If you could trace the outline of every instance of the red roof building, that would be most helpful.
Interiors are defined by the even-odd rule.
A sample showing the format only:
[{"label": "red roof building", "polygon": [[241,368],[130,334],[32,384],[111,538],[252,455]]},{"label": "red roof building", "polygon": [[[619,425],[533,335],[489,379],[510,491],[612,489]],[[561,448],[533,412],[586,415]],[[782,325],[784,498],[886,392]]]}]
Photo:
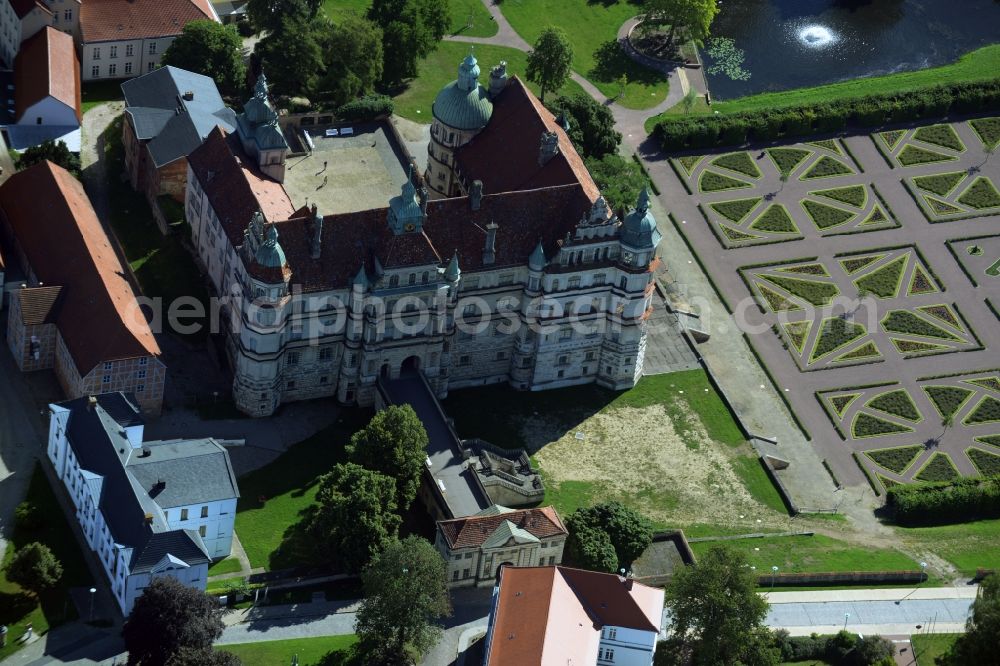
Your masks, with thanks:
[{"label": "red roof building", "polygon": [[79,181],[62,168],[47,161],[13,175],[0,189],[0,227],[10,263],[17,260],[26,279],[24,287],[12,295],[8,318],[8,346],[22,371],[53,368],[69,398],[114,391],[133,394],[145,412],[160,412],[166,368],[160,359],[160,348],[138,304],[131,282]]}]

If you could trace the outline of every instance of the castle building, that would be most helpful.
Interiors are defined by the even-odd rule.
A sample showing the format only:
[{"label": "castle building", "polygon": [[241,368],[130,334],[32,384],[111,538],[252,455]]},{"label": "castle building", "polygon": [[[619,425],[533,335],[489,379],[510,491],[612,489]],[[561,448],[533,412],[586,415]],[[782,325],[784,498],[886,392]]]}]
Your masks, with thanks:
[{"label": "castle building", "polygon": [[190,155],[186,207],[195,246],[217,294],[223,297],[236,406],[250,415],[267,416],[284,402],[332,395],[343,403],[374,404],[378,378],[395,378],[405,370],[420,370],[439,398],[455,388],[504,382],[520,390],[539,390],[592,382],[613,389],[631,388],[641,376],[659,233],[645,191],[623,220],[611,211],[563,129],[517,76],[508,76],[503,64],[493,69],[488,92],[478,83],[479,65],[471,55],[461,63],[458,79],[444,88],[436,99],[429,166],[424,178],[412,173],[387,207],[325,216],[314,206],[294,209],[279,183],[287,149],[248,142],[270,118],[265,82],[259,82],[254,101],[238,119],[237,140],[218,128]]}]

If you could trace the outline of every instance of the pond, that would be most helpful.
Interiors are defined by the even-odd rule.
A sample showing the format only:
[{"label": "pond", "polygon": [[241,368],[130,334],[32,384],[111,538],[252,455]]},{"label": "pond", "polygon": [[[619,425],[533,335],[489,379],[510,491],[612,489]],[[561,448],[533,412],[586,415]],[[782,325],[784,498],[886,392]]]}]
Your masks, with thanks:
[{"label": "pond", "polygon": [[[712,26],[712,35],[732,38],[746,54],[745,68],[752,74],[748,81],[734,81],[721,74],[708,75],[709,90],[716,99],[727,99],[756,93],[819,85],[838,81],[935,66],[952,62],[964,53],[1000,39],[1000,2],[986,0],[722,0],[720,11]],[[705,54],[706,66],[712,62]]]}]

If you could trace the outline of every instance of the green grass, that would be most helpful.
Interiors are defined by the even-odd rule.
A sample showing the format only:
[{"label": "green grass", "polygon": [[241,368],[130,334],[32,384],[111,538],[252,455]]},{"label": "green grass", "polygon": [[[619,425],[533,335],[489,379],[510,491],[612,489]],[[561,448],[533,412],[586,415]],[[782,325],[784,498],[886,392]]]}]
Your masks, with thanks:
[{"label": "green grass", "polygon": [[[490,37],[496,34],[498,29],[489,12],[480,0],[450,0],[451,25],[448,34],[470,37]],[[339,14],[353,12],[361,16],[365,15],[372,4],[370,0],[323,0],[321,8],[331,19],[336,20]],[[472,28],[466,27],[472,13]]]},{"label": "green grass", "polygon": [[750,229],[781,234],[797,234],[799,231],[794,221],[783,204],[779,204],[775,203],[770,205],[767,209],[756,218],[750,226]]},{"label": "green grass", "polygon": [[854,170],[839,160],[824,154],[820,159],[815,162],[806,173],[800,176],[800,180],[806,180],[826,178],[839,176],[853,174]]},{"label": "green grass", "polygon": [[713,171],[706,169],[701,174],[699,181],[699,189],[703,192],[707,193],[732,189],[738,189],[751,187],[750,183]]},{"label": "green grass", "polygon": [[916,661],[917,666],[934,666],[937,658],[947,652],[950,647],[961,634],[955,633],[946,633],[942,634],[915,634],[910,637],[912,654]]},{"label": "green grass", "polygon": [[830,205],[806,199],[801,202],[804,208],[819,230],[824,230],[842,225],[852,219],[855,215],[855,213]]},{"label": "green grass", "polygon": [[921,468],[914,476],[915,480],[928,482],[941,481],[946,481],[958,478],[960,475],[948,454],[940,452],[936,452]]},{"label": "green grass", "polygon": [[943,419],[953,415],[965,402],[968,398],[972,395],[973,391],[964,388],[948,386],[923,386],[922,389],[927,395]]},{"label": "green grass", "polygon": [[959,203],[978,210],[1000,207],[1000,195],[990,179],[981,175],[956,199]]},{"label": "green grass", "polygon": [[896,534],[906,542],[917,547],[929,549],[955,566],[962,575],[972,577],[978,568],[983,568],[1000,570],[1000,548],[995,547],[1000,541],[1000,519],[994,519],[942,526],[906,528],[895,527]]},{"label": "green grass", "polygon": [[759,204],[762,199],[761,197],[755,197],[753,198],[725,201],[710,204],[710,207],[726,218],[736,223],[741,222],[746,216],[752,210]]},{"label": "green grass", "polygon": [[918,421],[922,418],[920,413],[906,389],[897,389],[881,393],[870,400],[865,404],[870,408],[911,421]]},{"label": "green grass", "polygon": [[762,467],[762,463],[757,456],[740,456],[732,460],[732,468],[739,478],[743,481],[744,485],[753,497],[766,506],[778,512],[787,513],[787,509],[775,485]]},{"label": "green grass", "polygon": [[973,465],[982,476],[987,476],[1000,475],[1000,455],[984,451],[980,449],[970,448],[966,453]]},{"label": "green grass", "polygon": [[913,429],[906,426],[896,424],[866,413],[859,412],[856,416],[852,426],[852,435],[856,438],[863,438],[902,433],[911,432]]},{"label": "green grass", "polygon": [[[162,298],[165,305],[181,297],[193,297],[200,301],[207,313],[208,293],[190,253],[185,249],[177,235],[163,236],[156,225],[144,196],[132,190],[128,182],[122,182],[118,176],[123,170],[124,153],[121,141],[121,115],[104,132],[108,179],[106,187],[110,204],[110,222],[115,235],[121,245],[127,260],[139,280],[144,296]],[[206,329],[191,335],[197,339],[208,334]],[[184,323],[194,322],[193,317]]]},{"label": "green grass", "polygon": [[912,463],[924,448],[918,445],[911,446],[907,446],[873,450],[864,452],[873,462],[882,467],[901,475]]},{"label": "green grass", "polygon": [[778,147],[767,149],[767,152],[775,164],[781,174],[788,175],[803,161],[812,153],[808,150],[793,148]]},{"label": "green grass", "polygon": [[951,125],[949,124],[936,124],[917,128],[912,138],[956,151],[964,151],[965,147]]},{"label": "green grass", "polygon": [[956,157],[919,147],[913,144],[908,144],[898,153],[897,158],[898,162],[904,167],[920,165],[930,163],[950,161],[957,159]]},{"label": "green grass", "polygon": [[996,147],[1000,142],[1000,117],[994,117],[970,120],[970,124],[986,148]]},{"label": "green grass", "polygon": [[753,178],[760,178],[761,174],[753,160],[747,152],[742,151],[722,155],[712,160],[712,164],[740,173]]},{"label": "green grass", "polygon": [[950,172],[916,177],[912,179],[913,184],[920,189],[941,196],[945,196],[953,190],[955,186],[965,178],[966,172]]},{"label": "green grass", "polygon": [[843,187],[814,191],[809,192],[809,194],[829,199],[850,205],[857,208],[863,208],[867,200],[867,188],[863,185],[852,185]]},{"label": "green grass", "polygon": [[215,649],[235,653],[245,666],[274,666],[291,663],[293,656],[297,655],[299,666],[332,666],[336,663],[335,658],[331,653],[346,652],[358,641],[356,635],[343,635],[314,638],[306,638],[224,645],[218,645]]},{"label": "green grass", "polygon": [[242,568],[240,563],[236,558],[228,557],[211,565],[208,570],[208,575],[211,576],[239,572]]},{"label": "green grass", "polygon": [[123,101],[124,99],[121,87],[123,80],[108,80],[104,81],[89,82],[82,85],[81,98],[81,109],[83,113],[100,104],[111,101]]},{"label": "green grass", "polygon": [[591,81],[606,97],[615,98],[620,94],[617,79],[624,73],[628,79],[624,97],[618,102],[627,108],[642,109],[653,107],[665,99],[669,87],[662,75],[635,62],[622,51],[616,42],[618,29],[625,21],[641,12],[641,8],[629,2],[591,2],[587,0],[504,0],[500,6],[504,15],[522,38],[532,45],[547,26],[559,26],[564,30],[573,46],[573,69]]},{"label": "green grass", "polygon": [[32,542],[38,541],[48,546],[63,566],[63,574],[56,587],[37,598],[6,578],[5,569],[0,568],[0,625],[6,625],[9,629],[7,646],[0,648],[0,662],[21,648],[17,640],[24,634],[27,624],[31,622],[35,635],[42,635],[51,628],[73,618],[74,612],[72,604],[67,602],[69,587],[89,586],[92,579],[80,552],[80,548],[48,481],[40,466],[36,465],[32,473],[25,499],[36,506],[44,521],[36,530],[28,531],[14,527],[4,554],[3,567],[9,563],[17,550]]},{"label": "green grass", "polygon": [[889,312],[882,322],[882,327],[888,332],[893,332],[953,341],[959,341],[955,335],[919,317],[907,310],[895,310]]},{"label": "green grass", "polygon": [[838,349],[866,335],[867,331],[863,325],[853,322],[848,322],[838,317],[827,318],[823,323],[810,358],[810,362],[817,360]]},{"label": "green grass", "polygon": [[898,292],[902,275],[908,260],[908,255],[904,254],[865,276],[858,278],[854,282],[860,293],[865,292],[871,293],[879,298],[894,298]]},{"label": "green grass", "polygon": [[[450,82],[456,79],[458,67],[463,58],[468,55],[470,45],[466,43],[442,41],[432,53],[418,64],[418,76],[403,85],[401,89],[389,91],[393,95],[396,114],[411,120],[429,124],[432,120],[431,106],[439,91]],[[537,96],[540,92],[538,86],[525,80],[526,53],[512,48],[476,43],[474,52],[483,73],[480,77],[481,84],[488,85],[489,68],[503,60],[508,63],[508,74],[519,76]],[[560,90],[547,92],[547,99],[558,95],[573,95],[584,91],[578,84],[570,80]]]},{"label": "green grass", "polygon": [[919,565],[906,555],[891,549],[880,549],[869,546],[857,546],[823,535],[816,534],[812,536],[779,537],[744,539],[721,542],[697,542],[689,544],[698,558],[712,547],[721,543],[746,554],[750,566],[756,566],[759,575],[768,575],[772,566],[778,566],[781,573],[919,570]]},{"label": "green grass", "polygon": [[815,306],[827,305],[834,297],[840,293],[838,287],[831,283],[769,275],[762,275],[761,278],[784,289],[793,295],[801,298]]},{"label": "green grass", "polygon": [[278,569],[296,565],[308,560],[308,547],[298,526],[315,499],[318,477],[325,473],[335,464],[345,459],[344,446],[349,440],[350,435],[364,425],[372,414],[367,410],[343,410],[341,419],[326,429],[290,448],[274,461],[239,478],[241,496],[238,504],[235,528],[246,551],[251,566]]}]

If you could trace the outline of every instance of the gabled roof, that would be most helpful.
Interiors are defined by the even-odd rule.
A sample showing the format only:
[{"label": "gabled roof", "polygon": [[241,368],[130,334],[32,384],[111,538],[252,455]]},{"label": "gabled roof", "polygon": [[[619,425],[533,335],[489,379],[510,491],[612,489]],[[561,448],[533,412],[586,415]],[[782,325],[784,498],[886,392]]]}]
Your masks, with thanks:
[{"label": "gabled roof", "polygon": [[44,286],[19,289],[11,293],[11,298],[17,300],[21,316],[21,324],[26,325],[38,325],[52,323],[58,300],[62,290],[61,286]]},{"label": "gabled roof", "polygon": [[50,26],[46,26],[22,44],[14,63],[16,115],[19,121],[27,109],[49,96],[61,102],[74,111],[78,121],[82,119],[81,98],[80,67],[72,37]]},{"label": "gabled roof", "polygon": [[95,366],[106,361],[160,355],[160,349],[145,318],[135,315],[138,311],[136,297],[122,266],[80,182],[61,167],[46,161],[12,175],[0,189],[0,210],[37,279],[48,285],[59,285],[63,287],[54,321],[81,376],[87,375]]},{"label": "gabled roof", "polygon": [[552,665],[595,663],[602,627],[609,626],[659,633],[662,618],[664,591],[616,575],[562,567],[505,567],[501,569],[496,602],[491,617],[491,632],[487,647],[486,664],[493,666]]},{"label": "gabled roof", "polygon": [[[149,455],[140,456],[133,450],[129,456],[126,465],[129,472],[160,507],[166,509],[181,506],[200,504],[239,497],[236,479],[229,457],[224,448],[212,439],[148,441],[144,446]],[[157,484],[163,480],[162,487]]]},{"label": "gabled roof", "polygon": [[516,544],[539,543],[540,540],[530,532],[520,528],[509,520],[505,520],[500,525],[482,544],[483,549],[491,549],[500,548],[512,543]]},{"label": "gabled roof", "polygon": [[[263,175],[243,152],[237,134],[228,134],[217,126],[208,134],[203,143],[188,156],[188,162],[200,186],[205,192],[210,204],[217,214],[230,243],[235,247],[242,244],[244,232],[253,214],[259,210],[267,221],[286,220],[293,216],[295,209],[288,195],[281,184]],[[282,246],[286,240],[282,237]]]},{"label": "gabled roof", "polygon": [[[191,530],[169,530],[162,510],[129,472],[125,463],[134,450],[120,424],[122,415],[114,416],[104,407],[120,412],[129,403],[121,393],[96,396],[96,405],[86,397],[51,405],[53,411],[70,411],[66,432],[67,440],[82,470],[89,472],[87,484],[91,492],[100,494],[97,505],[102,514],[115,543],[131,549],[130,573],[149,572],[166,557],[172,556],[191,566],[209,562],[207,550],[198,533]],[[132,406],[133,418],[138,418],[138,409]]]},{"label": "gabled roof", "polygon": [[139,77],[127,81],[121,85],[126,103],[126,110],[138,139],[148,142],[148,148],[155,165],[159,167],[191,154],[213,130],[220,126],[232,132],[236,125],[236,114],[225,105],[213,80],[206,76],[171,66],[165,66]]},{"label": "gabled roof", "polygon": [[202,0],[195,2],[191,0],[86,0],[80,4],[80,27],[83,44],[106,41],[115,41],[163,37],[179,35],[186,24],[194,20],[217,20],[210,4]]},{"label": "gabled roof", "polygon": [[526,535],[540,539],[545,539],[557,536],[564,536],[568,533],[555,509],[548,507],[514,510],[498,507],[497,511],[487,514],[481,513],[471,516],[441,521],[437,524],[450,549],[463,548],[485,547],[499,531],[504,543],[513,536],[522,538]]},{"label": "gabled roof", "polygon": [[[511,78],[494,103],[493,112],[488,125],[468,143],[455,151],[455,162],[462,180],[468,183],[477,180],[483,181],[483,190],[486,194],[536,189],[560,185],[579,184],[592,204],[599,195],[599,191],[571,141],[554,117],[529,90],[517,76]],[[555,132],[558,138],[558,153],[542,165],[538,164],[542,132]]]}]

